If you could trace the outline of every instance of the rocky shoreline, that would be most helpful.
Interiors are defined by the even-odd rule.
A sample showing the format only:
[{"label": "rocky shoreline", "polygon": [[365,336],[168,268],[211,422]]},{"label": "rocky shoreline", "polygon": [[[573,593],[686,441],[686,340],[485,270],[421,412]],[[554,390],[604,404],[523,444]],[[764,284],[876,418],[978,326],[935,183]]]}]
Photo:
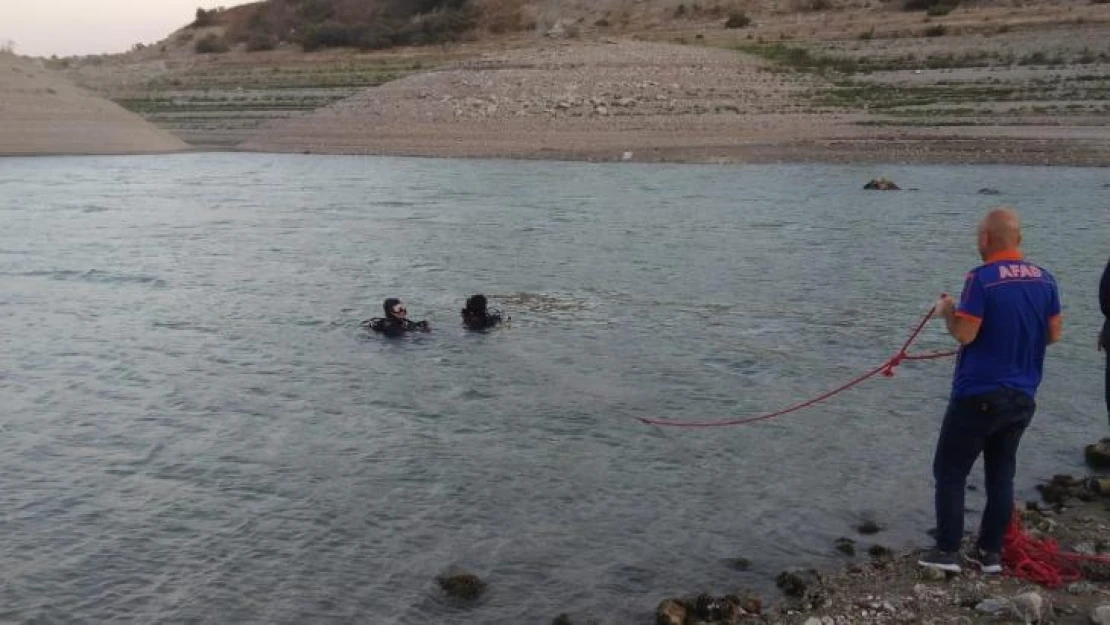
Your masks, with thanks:
[{"label": "rocky shoreline", "polygon": [[[1110,564],[1079,563],[1083,578],[1050,589],[1010,576],[990,576],[967,570],[957,575],[923,569],[916,564],[919,551],[895,554],[887,549],[871,549],[869,562],[853,564],[830,575],[811,570],[786,570],[775,580],[784,597],[768,604],[746,591],[723,597],[704,595],[667,599],[656,608],[657,625],[716,625],[752,623],[783,625],[874,625],[898,623],[972,624],[989,623],[1041,623],[1110,625]],[[1031,536],[1055,539],[1064,552],[1110,557],[1110,479],[1058,477],[1039,487],[1044,501],[1024,503],[1022,524]],[[854,541],[845,538],[838,541],[836,547],[846,553]]]}]

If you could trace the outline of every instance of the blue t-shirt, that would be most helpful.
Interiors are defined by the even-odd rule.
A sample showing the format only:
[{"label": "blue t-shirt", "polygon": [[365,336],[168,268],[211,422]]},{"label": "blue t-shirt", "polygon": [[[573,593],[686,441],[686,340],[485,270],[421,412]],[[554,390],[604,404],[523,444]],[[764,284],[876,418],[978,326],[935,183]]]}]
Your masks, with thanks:
[{"label": "blue t-shirt", "polygon": [[956,311],[956,315],[979,320],[981,325],[975,340],[960,349],[953,379],[952,397],[956,399],[987,393],[1004,388],[1014,389],[1034,397],[1041,380],[1046,349],[1049,320],[1062,312],[1056,281],[1047,270],[1024,261],[1017,252],[997,256],[969,273]]}]

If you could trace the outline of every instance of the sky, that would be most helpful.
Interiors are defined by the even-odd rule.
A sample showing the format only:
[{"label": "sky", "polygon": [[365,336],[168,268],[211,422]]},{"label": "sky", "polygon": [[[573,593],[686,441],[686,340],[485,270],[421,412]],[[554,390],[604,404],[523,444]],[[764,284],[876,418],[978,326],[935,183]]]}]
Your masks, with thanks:
[{"label": "sky", "polygon": [[192,21],[198,7],[210,8],[243,4],[247,0],[0,0],[0,47],[13,41],[16,53],[34,56],[63,56],[109,53],[128,51],[135,43],[153,43]]}]

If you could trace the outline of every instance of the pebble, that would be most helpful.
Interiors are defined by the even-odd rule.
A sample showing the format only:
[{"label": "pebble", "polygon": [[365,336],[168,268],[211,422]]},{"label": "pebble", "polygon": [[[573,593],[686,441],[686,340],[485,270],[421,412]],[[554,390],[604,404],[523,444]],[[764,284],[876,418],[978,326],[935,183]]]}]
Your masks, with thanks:
[{"label": "pebble", "polygon": [[979,602],[974,609],[978,612],[984,614],[992,615],[1000,613],[1011,606],[1010,600],[992,597]]},{"label": "pebble", "polygon": [[1017,596],[1012,599],[1012,607],[1015,615],[1026,623],[1040,623],[1045,621],[1047,601],[1038,592],[1028,592]]},{"label": "pebble", "polygon": [[1110,625],[1110,604],[1099,606],[1093,609],[1090,615],[1090,620],[1093,625]]},{"label": "pebble", "polygon": [[1066,588],[1066,592],[1073,595],[1078,595],[1093,594],[1098,588],[1090,582],[1081,581],[1070,584]]}]

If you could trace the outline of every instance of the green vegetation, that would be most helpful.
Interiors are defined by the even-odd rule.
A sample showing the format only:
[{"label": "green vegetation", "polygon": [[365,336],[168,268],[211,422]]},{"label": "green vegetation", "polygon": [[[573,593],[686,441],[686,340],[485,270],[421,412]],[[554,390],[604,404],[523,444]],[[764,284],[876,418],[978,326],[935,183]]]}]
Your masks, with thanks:
[{"label": "green vegetation", "polygon": [[743,12],[732,12],[729,16],[725,24],[725,28],[734,29],[744,28],[752,24],[752,20]]},{"label": "green vegetation", "polygon": [[199,7],[196,11],[195,21],[192,23],[191,27],[196,28],[202,28],[214,25],[216,16],[218,15],[218,11],[214,9],[209,11]]},{"label": "green vegetation", "polygon": [[[218,24],[226,27],[221,45],[244,44],[249,51],[271,50],[283,43],[299,43],[306,52],[324,48],[350,47],[368,50],[408,45],[431,45],[458,41],[485,17],[489,29],[499,32],[520,28],[522,24],[520,0],[302,0],[267,0],[256,4],[224,10],[198,10],[192,28],[201,28]],[[215,53],[221,46],[211,41],[196,46]]]},{"label": "green vegetation", "polygon": [[221,53],[225,53],[229,51],[229,47],[225,40],[213,33],[208,35],[201,39],[196,41],[195,46],[195,51],[200,54]]}]

